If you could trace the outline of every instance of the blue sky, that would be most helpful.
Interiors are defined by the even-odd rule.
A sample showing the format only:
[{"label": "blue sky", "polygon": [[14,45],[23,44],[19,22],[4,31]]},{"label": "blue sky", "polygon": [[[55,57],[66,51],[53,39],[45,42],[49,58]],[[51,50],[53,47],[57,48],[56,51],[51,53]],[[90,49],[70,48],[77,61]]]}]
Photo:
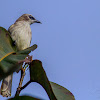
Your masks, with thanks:
[{"label": "blue sky", "polygon": [[[77,100],[100,100],[100,78],[99,80],[100,72],[100,0],[35,0],[8,0],[1,0],[0,5],[0,26],[4,27],[4,28],[8,29],[10,25],[14,23],[17,18],[23,14],[26,13],[32,14],[35,18],[42,22],[42,24],[35,24],[31,25],[32,33],[32,44],[37,44],[38,46],[37,50],[34,51],[34,52],[30,54],[33,55],[33,59],[38,59],[42,61],[43,63],[44,68],[50,81],[56,82],[57,83],[63,86],[71,91],[74,95],[76,99]],[[21,92],[21,95],[26,94],[38,96],[47,100],[48,100],[48,98],[45,92],[41,86],[36,83],[32,84],[30,84],[26,89]],[[14,74],[13,83],[13,87],[12,96],[14,96],[18,83],[18,82],[20,75],[21,74]],[[24,83],[28,81],[29,75],[28,71],[27,71]],[[0,95],[0,100],[4,100],[7,98],[2,98]]]}]

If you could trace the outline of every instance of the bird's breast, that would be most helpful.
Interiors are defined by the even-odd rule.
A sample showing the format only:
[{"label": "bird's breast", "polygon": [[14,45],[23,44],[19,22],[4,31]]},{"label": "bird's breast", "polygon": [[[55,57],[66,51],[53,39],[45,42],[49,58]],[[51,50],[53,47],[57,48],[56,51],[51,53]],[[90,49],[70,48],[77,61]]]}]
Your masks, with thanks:
[{"label": "bird's breast", "polygon": [[14,40],[16,45],[18,49],[18,50],[22,50],[28,48],[30,46],[32,34],[31,33],[31,29],[29,24],[23,23],[25,24],[21,23],[19,23],[15,24],[12,28],[13,29],[10,29],[11,36],[13,40]]}]

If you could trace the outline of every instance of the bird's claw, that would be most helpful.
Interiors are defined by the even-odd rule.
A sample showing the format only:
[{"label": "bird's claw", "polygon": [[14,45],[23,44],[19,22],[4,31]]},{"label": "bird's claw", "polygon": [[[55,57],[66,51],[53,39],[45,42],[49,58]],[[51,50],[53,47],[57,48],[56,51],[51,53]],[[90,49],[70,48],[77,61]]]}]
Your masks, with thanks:
[{"label": "bird's claw", "polygon": [[18,62],[20,65],[20,63],[24,63],[24,62],[28,64],[32,62],[32,56],[29,56],[25,58],[25,59]]}]

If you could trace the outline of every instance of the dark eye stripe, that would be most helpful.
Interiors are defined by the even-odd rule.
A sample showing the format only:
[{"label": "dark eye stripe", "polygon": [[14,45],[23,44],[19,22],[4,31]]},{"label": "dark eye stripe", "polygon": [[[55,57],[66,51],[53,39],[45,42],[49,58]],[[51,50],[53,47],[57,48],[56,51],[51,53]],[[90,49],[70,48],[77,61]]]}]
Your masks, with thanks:
[{"label": "dark eye stripe", "polygon": [[35,20],[35,18],[34,17],[30,15],[29,17],[31,20]]}]

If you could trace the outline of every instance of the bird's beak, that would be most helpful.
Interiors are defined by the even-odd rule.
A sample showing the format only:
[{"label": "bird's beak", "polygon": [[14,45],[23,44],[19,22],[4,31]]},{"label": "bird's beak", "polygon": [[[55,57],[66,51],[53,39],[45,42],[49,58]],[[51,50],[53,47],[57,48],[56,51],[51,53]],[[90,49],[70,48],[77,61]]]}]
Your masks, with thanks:
[{"label": "bird's beak", "polygon": [[35,23],[39,23],[42,24],[40,21],[36,20]]}]

